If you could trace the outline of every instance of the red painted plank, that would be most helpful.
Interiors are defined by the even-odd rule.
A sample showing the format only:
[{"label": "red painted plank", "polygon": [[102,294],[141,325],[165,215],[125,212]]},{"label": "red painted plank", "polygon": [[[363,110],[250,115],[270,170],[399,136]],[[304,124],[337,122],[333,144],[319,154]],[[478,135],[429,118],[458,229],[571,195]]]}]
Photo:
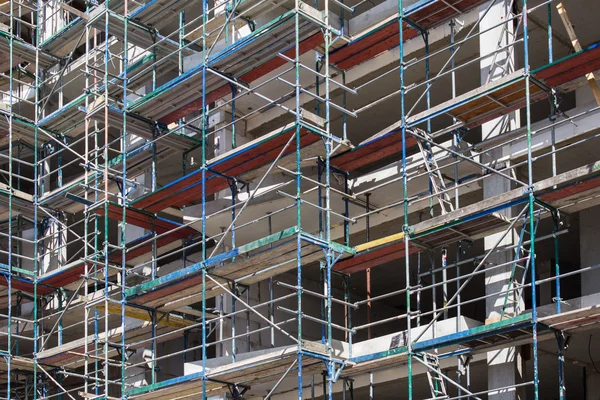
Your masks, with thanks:
[{"label": "red painted plank", "polygon": [[59,269],[46,279],[43,279],[41,283],[46,286],[49,286],[57,288],[64,287],[77,281],[78,281],[85,272],[85,265],[83,262],[79,264],[66,269],[62,273]]},{"label": "red painted plank", "polygon": [[[135,258],[148,253],[152,252],[152,242],[148,239],[144,240],[149,240],[147,244],[137,247],[133,250],[126,252],[126,261],[129,261]],[[171,235],[167,235],[156,239],[157,244],[157,248],[165,246],[180,239]],[[109,261],[119,264],[122,256],[121,251],[114,251],[109,254]],[[135,245],[136,243],[131,244]]]},{"label": "red painted plank", "polygon": [[152,291],[134,298],[131,302],[142,305],[154,300],[164,297],[169,295],[189,288],[193,286],[198,286],[199,288],[202,284],[202,276],[200,275],[195,276],[187,277],[174,283]]},{"label": "red painted plank", "polygon": [[[133,205],[137,208],[141,209],[146,210],[152,205],[156,203],[157,201],[162,200],[181,190],[202,180],[202,173],[196,173],[169,186],[161,189],[145,196],[142,198],[134,202]],[[207,179],[213,175],[208,172],[205,174]]]},{"label": "red painted plank", "polygon": [[[160,233],[168,232],[180,226],[176,224],[166,224],[162,221],[155,219],[156,224],[152,225],[152,218],[142,219],[138,217],[143,214],[139,213],[135,213],[128,209],[127,214],[127,222],[142,228]],[[173,235],[182,238],[186,238],[197,233],[195,230],[188,228],[182,228],[171,233]],[[109,210],[109,217],[116,221],[121,221],[122,217],[122,214],[120,210]]]},{"label": "red painted plank", "polygon": [[359,263],[347,267],[343,269],[338,269],[334,267],[335,270],[346,274],[352,274],[358,272],[365,271],[366,269],[376,267],[392,261],[402,259],[404,256],[404,249],[397,251],[378,258],[369,262]]},{"label": "red painted plank", "polygon": [[[197,184],[202,180],[202,173],[195,173],[166,188],[164,188],[135,202],[135,206],[151,212],[157,212],[162,210],[177,203],[181,204],[180,200],[189,198],[191,195],[180,193],[191,191],[201,193],[201,186]],[[276,149],[278,153],[288,139],[289,141],[289,136],[281,135],[263,143],[250,151],[243,152],[226,160],[213,168],[217,172],[231,176],[235,176],[239,174],[250,170],[256,165],[259,159],[256,155]],[[207,171],[206,175],[207,179],[206,195],[210,195],[228,187],[227,180],[224,178]],[[254,161],[253,163],[245,164],[249,161]],[[295,145],[290,147],[295,150]],[[219,183],[212,183],[216,180]]]},{"label": "red painted plank", "polygon": [[[126,215],[128,223],[159,233],[163,233],[173,231],[171,234],[179,238],[187,238],[198,233],[196,230],[190,227],[183,227],[174,231],[173,230],[181,226],[179,224],[170,222],[163,219],[156,218],[131,208],[127,208]],[[119,222],[122,218],[122,211],[121,207],[115,204],[109,204],[109,218]],[[98,215],[104,215],[104,208],[100,208],[95,211]]]},{"label": "red painted plank", "polygon": [[[30,293],[34,293],[34,287],[33,282],[28,281],[23,279],[12,279],[11,285],[12,291],[20,291]],[[53,290],[50,288],[41,285],[37,285],[37,294],[42,295],[50,294]],[[8,287],[8,281],[6,276],[2,276],[0,279],[0,285]]]},{"label": "red painted plank", "polygon": [[584,192],[588,190],[593,189],[600,187],[600,177],[595,177],[558,189],[546,194],[539,197],[542,200],[549,203],[576,195]]},{"label": "red painted plank", "polygon": [[[261,167],[275,160],[293,133],[289,135],[284,134],[262,144],[254,149],[242,153],[215,167],[216,171],[228,176],[235,177],[247,172]],[[146,210],[155,212],[159,211],[170,206],[181,207],[189,204],[195,199],[201,198],[202,185],[198,185],[188,188],[172,196],[155,203]],[[216,177],[207,182],[206,195],[213,194],[221,190],[226,189],[229,185],[226,179],[221,177]],[[302,148],[319,140],[319,136],[312,134],[310,134],[304,128],[300,143]],[[295,139],[283,155],[288,155],[296,150]]]},{"label": "red painted plank", "polygon": [[[210,168],[224,175],[234,177],[260,167],[269,161],[274,160],[285,145],[296,132],[290,129],[259,144],[242,152],[238,153]],[[295,138],[287,149],[295,150]],[[305,129],[301,129],[301,136],[307,133]]]},{"label": "red painted plank", "polygon": [[588,51],[581,53],[543,69],[536,73],[535,77],[543,81],[549,86],[556,87],[578,78],[596,70],[600,69],[600,47],[596,47]]},{"label": "red painted plank", "polygon": [[404,246],[403,242],[393,244],[384,246],[372,250],[357,254],[354,256],[340,261],[333,265],[333,269],[340,271],[345,271],[354,267],[375,261],[379,259],[404,250]]},{"label": "red painted plank", "polygon": [[[191,204],[195,200],[201,199],[202,193],[202,185],[198,183],[170,196],[158,201],[147,208],[148,211],[157,212],[169,207],[180,207]],[[205,192],[205,195],[208,196],[228,188],[229,186],[227,179],[216,175],[215,178],[208,180]]]},{"label": "red painted plank", "polygon": [[[216,165],[213,169],[218,172],[231,177],[235,177],[263,166],[275,160],[295,131],[290,131],[272,138],[247,151],[242,152]],[[168,187],[155,192],[134,203],[135,206],[150,212],[157,212],[171,206],[180,207],[189,204],[195,199],[200,198],[202,189],[201,182],[202,174],[196,173]],[[207,181],[205,194],[210,195],[227,188],[229,185],[226,178],[208,173],[212,178]],[[308,132],[306,129],[302,129],[300,145],[303,148],[319,140],[319,136]],[[295,140],[294,139],[283,154],[287,155],[293,153],[296,149]]]},{"label": "red painted plank", "polygon": [[[296,134],[292,132],[293,133],[287,133],[279,137],[279,146],[265,152],[259,147],[250,152],[249,156],[251,157],[249,161],[239,164],[235,167],[221,172],[229,176],[238,176],[246,172],[257,169],[274,161],[283,149],[286,143],[290,140],[290,136]],[[303,148],[318,141],[320,136],[313,134],[309,134],[306,129],[302,129],[301,132],[300,143],[300,147]],[[296,152],[296,140],[294,138],[283,154],[282,157],[290,154]]]},{"label": "red painted plank", "polygon": [[[54,290],[51,288],[61,288],[79,280],[85,271],[85,265],[82,261],[82,263],[66,268],[56,270],[49,274],[48,277],[42,277],[38,282],[37,293],[43,295],[51,293]],[[34,288],[33,282],[22,278],[20,279],[13,279],[11,285],[13,290],[24,291],[33,294]],[[0,285],[5,286],[9,286],[6,277],[0,278]]]},{"label": "red painted plank", "polygon": [[[399,45],[399,38],[397,26],[398,24],[394,22],[395,34],[388,37],[375,43],[368,42],[362,45],[363,49],[359,52],[350,57],[349,57],[337,64],[338,67],[342,69],[349,69],[366,61],[373,58],[386,51],[396,47]],[[404,40],[408,40],[418,36],[419,32],[417,30],[410,28],[406,28],[404,31]]]},{"label": "red painted plank", "polygon": [[[398,21],[393,21],[386,26],[351,43],[337,50],[330,55],[330,61],[343,69],[349,69],[359,64],[399,45],[399,38]],[[450,7],[442,1],[438,1],[410,15],[409,18],[421,27],[429,29],[441,23],[450,19],[458,14],[454,9]],[[464,12],[488,0],[459,0],[453,2],[453,6],[463,12]],[[409,40],[418,36],[420,32],[405,23],[403,26],[403,40]]]},{"label": "red painted plank", "polygon": [[339,64],[345,60],[346,60],[377,44],[394,37],[399,41],[398,28],[398,23],[395,21],[371,34],[365,36],[344,46],[330,54],[330,62],[334,64]]},{"label": "red painted plank", "polygon": [[[372,141],[351,151],[346,152],[331,160],[331,164],[342,170],[350,172],[358,169],[376,161],[381,160],[393,154],[398,153],[402,150],[401,132],[396,132],[380,139]],[[416,145],[416,139],[412,136],[408,135],[406,138],[406,147],[408,149]]]}]

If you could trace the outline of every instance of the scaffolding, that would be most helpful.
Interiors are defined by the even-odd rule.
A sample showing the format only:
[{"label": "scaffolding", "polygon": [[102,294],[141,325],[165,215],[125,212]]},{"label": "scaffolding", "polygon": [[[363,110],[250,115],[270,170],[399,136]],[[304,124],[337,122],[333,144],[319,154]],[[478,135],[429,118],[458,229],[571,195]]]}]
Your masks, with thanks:
[{"label": "scaffolding", "polygon": [[[539,399],[538,341],[556,337],[559,367],[557,394],[565,399],[564,352],[567,335],[600,321],[596,307],[561,310],[561,279],[598,268],[590,265],[575,272],[561,272],[558,251],[565,215],[596,204],[600,185],[600,161],[586,159],[564,171],[558,164],[559,155],[599,138],[595,131],[573,139],[555,140],[556,128],[599,114],[600,103],[569,117],[560,110],[563,96],[585,85],[598,89],[592,73],[600,68],[600,45],[581,46],[561,4],[558,10],[575,45],[573,53],[554,60],[552,21],[553,0],[512,2],[501,22],[483,27],[485,17],[501,0],[398,0],[391,14],[354,33],[349,18],[378,6],[369,1],[322,0],[309,4],[300,0],[158,1],[105,0],[101,2],[9,0],[0,5],[0,50],[5,60],[0,83],[3,98],[1,164],[0,302],[2,329],[0,376],[2,398],[175,399],[227,395],[239,400],[253,387],[267,385],[266,399],[291,390],[300,398],[315,398],[315,389],[331,400],[339,384],[352,396],[354,377],[393,366],[407,365],[407,399],[419,398],[413,376],[424,370],[431,399],[478,399],[497,391],[528,389]],[[470,389],[470,360],[479,354],[530,343],[534,370],[532,380],[476,393]],[[398,102],[396,123],[354,144],[347,133],[352,122],[390,99]],[[396,65],[357,85],[345,82],[350,69],[397,50]],[[547,50],[542,60],[530,60],[530,15],[547,13]],[[399,266],[394,290],[373,296],[370,291],[371,269],[389,263]],[[488,81],[459,94],[457,76],[482,59],[491,61]],[[481,323],[466,317],[462,309],[490,299],[502,299],[498,318]],[[536,242],[551,241],[556,251],[552,277],[540,278],[536,272]],[[468,293],[488,272],[502,269],[510,271],[505,288],[475,296]],[[356,191],[350,183],[384,165],[395,162],[400,174]],[[476,58],[460,59],[461,47],[500,32],[497,48]],[[392,75],[399,85],[369,104],[360,103],[360,95]],[[243,131],[254,118],[275,110],[281,114],[259,135],[250,138]],[[540,315],[536,298],[541,284],[554,284],[554,310]],[[375,326],[402,327],[382,345],[365,350],[358,339],[376,339]],[[509,189],[463,205],[463,193],[495,183]],[[379,318],[370,313],[374,302],[395,298],[405,311]],[[374,238],[370,229],[374,218],[388,218],[394,223],[393,234]],[[550,119],[543,125],[532,123],[532,105],[548,100]],[[484,123],[514,119],[499,135],[476,136]],[[430,32],[449,25],[449,43],[430,51]],[[476,240],[492,237],[483,253],[469,258],[464,250]],[[417,41],[424,44],[424,55],[407,60],[404,46]],[[458,18],[479,8],[479,18],[461,31],[456,27]],[[357,299],[350,283],[366,277],[367,296]],[[451,358],[460,372],[453,378],[441,364]],[[538,150],[533,142],[550,134],[552,145]],[[554,230],[538,234],[540,221],[550,218]],[[522,155],[514,160],[500,151],[514,145]],[[549,174],[533,172],[542,160],[553,165]],[[319,283],[314,289],[305,283],[316,269]],[[452,96],[437,103],[438,86]],[[372,203],[371,197],[383,193],[386,203]],[[295,373],[297,378],[293,390],[284,385]],[[514,126],[515,113],[521,111],[522,126]],[[420,268],[424,257],[430,257],[430,269]],[[409,71],[419,71],[417,81],[409,79]],[[252,341],[260,342],[263,350],[254,352]]]}]

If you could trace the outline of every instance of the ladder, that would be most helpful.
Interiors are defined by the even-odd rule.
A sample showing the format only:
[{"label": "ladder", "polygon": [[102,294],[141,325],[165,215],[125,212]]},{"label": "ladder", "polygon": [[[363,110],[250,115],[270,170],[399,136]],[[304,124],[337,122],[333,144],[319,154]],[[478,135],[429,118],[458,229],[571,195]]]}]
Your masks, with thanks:
[{"label": "ladder", "polygon": [[[512,55],[514,51],[514,44],[517,39],[517,33],[522,23],[522,19],[519,19],[517,26],[510,29],[508,25],[510,22],[505,23],[502,25],[501,32],[499,36],[494,54],[490,64],[488,76],[485,83],[488,84],[496,74],[497,69],[501,71],[501,77],[505,76],[515,71],[514,61],[512,59]],[[506,13],[505,18],[508,22],[514,15],[512,11],[514,4],[514,0],[512,0],[506,7]],[[498,60],[498,54],[501,53],[501,49],[507,47],[506,52],[506,59],[502,60]]]},{"label": "ladder", "polygon": [[440,366],[439,362],[439,358],[437,354],[427,353],[423,353],[423,362],[426,366],[427,376],[432,396],[431,399],[448,399],[449,397],[447,393],[445,381]]},{"label": "ladder", "polygon": [[[540,216],[540,212],[533,218],[536,218],[533,235],[528,230],[528,218],[524,216],[523,225],[519,237],[519,242],[515,251],[515,255],[511,270],[511,274],[508,285],[500,318],[502,320],[506,317],[514,317],[518,315],[520,311],[520,303],[526,283],[527,275],[532,257],[530,249],[523,246],[525,232],[529,235],[530,241],[534,238],[539,224]],[[524,265],[521,264],[522,261],[526,261]]]},{"label": "ladder", "polygon": [[420,129],[415,129],[416,133],[427,140],[422,140],[417,137],[417,143],[421,152],[427,172],[429,177],[431,194],[435,195],[440,205],[442,215],[454,210],[454,208],[450,197],[447,191],[447,188],[434,154],[431,143],[433,140],[430,134]]}]

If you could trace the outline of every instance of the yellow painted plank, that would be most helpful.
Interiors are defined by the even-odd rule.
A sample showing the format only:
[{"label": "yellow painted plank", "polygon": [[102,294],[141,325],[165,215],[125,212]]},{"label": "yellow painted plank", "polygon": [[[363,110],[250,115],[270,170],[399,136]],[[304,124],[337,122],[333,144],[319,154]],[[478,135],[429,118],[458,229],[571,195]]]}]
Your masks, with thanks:
[{"label": "yellow painted plank", "polygon": [[359,245],[355,246],[356,253],[358,253],[378,247],[384,245],[394,242],[399,241],[404,239],[404,232],[388,236],[375,240]]},{"label": "yellow painted plank", "polygon": [[[562,3],[558,3],[556,7],[570,39],[573,47],[576,52],[582,51],[582,47],[578,39],[573,26]],[[591,89],[593,93],[595,99],[598,105],[600,105],[600,88],[599,88],[593,72],[589,72],[591,73],[586,74],[586,78]]]},{"label": "yellow painted plank", "polygon": [[88,14],[83,11],[81,11],[65,3],[61,2],[60,1],[60,6],[62,9],[79,17],[86,21],[89,20],[89,14]]},{"label": "yellow painted plank", "polygon": [[[197,322],[172,314],[156,312],[156,318],[159,325],[175,328],[186,328],[197,324]],[[125,316],[148,322],[152,322],[150,314],[145,310],[136,307],[126,306],[125,309]],[[108,311],[110,314],[121,315],[121,307],[119,304],[110,302],[108,307]],[[104,311],[104,304],[100,304],[95,307],[102,312]]]}]

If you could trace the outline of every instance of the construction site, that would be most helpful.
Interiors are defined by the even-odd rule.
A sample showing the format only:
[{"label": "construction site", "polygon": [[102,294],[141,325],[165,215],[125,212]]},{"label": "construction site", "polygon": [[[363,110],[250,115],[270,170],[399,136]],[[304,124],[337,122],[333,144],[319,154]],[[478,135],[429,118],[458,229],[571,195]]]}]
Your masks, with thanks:
[{"label": "construction site", "polygon": [[600,399],[600,115],[598,1],[585,0],[1,0],[0,13],[0,399],[82,399],[341,400],[452,399],[529,400]]}]

